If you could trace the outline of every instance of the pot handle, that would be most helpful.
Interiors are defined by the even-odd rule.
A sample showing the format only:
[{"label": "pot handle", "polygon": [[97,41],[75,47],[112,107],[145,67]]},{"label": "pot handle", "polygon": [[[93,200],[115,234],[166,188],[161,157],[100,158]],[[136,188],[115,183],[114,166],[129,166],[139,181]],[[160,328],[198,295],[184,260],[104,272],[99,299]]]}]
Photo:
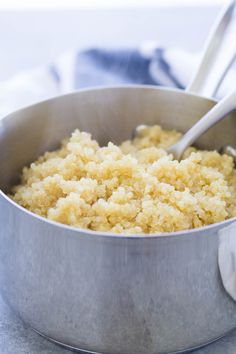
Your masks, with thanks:
[{"label": "pot handle", "polygon": [[232,0],[225,5],[216,20],[204,46],[203,54],[198,67],[192,78],[191,83],[187,86],[186,91],[194,93],[211,98],[215,95],[222,81],[230,67],[236,57],[236,26],[235,9],[236,1]]}]

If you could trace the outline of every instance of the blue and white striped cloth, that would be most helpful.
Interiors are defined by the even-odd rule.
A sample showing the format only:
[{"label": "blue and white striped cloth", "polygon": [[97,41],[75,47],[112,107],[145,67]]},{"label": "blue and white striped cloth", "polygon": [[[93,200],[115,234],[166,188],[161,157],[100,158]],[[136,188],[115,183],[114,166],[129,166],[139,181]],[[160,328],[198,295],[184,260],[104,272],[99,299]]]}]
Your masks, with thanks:
[{"label": "blue and white striped cloth", "polygon": [[[108,49],[98,48],[66,53],[62,55],[51,64],[44,67],[40,67],[17,75],[8,81],[0,83],[0,117],[1,117],[17,109],[44,99],[73,91],[82,88],[105,85],[138,84],[143,84],[160,85],[184,89],[190,79],[192,74],[198,63],[200,55],[191,53],[175,48],[164,48],[159,46],[155,43],[146,43],[139,48],[129,49]],[[219,97],[225,95],[231,83],[236,81],[236,73],[232,68],[229,72],[219,92]]]}]

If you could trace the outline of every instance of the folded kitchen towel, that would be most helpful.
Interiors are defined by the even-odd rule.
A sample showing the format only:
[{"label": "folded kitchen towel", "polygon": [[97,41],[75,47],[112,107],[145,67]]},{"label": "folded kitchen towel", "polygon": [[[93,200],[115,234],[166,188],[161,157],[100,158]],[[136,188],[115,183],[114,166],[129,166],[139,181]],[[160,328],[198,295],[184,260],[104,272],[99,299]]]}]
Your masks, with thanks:
[{"label": "folded kitchen towel", "polygon": [[[144,84],[159,85],[184,89],[191,78],[200,58],[200,54],[194,54],[175,48],[165,48],[155,43],[146,43],[139,48],[131,49],[109,49],[97,48],[71,52],[63,54],[51,64],[44,67],[40,67],[17,75],[11,79],[4,82],[0,83],[0,117],[1,117],[21,107],[61,94],[67,93],[82,88],[104,85],[139,84]],[[229,90],[230,86],[236,79],[236,73],[232,68],[227,75],[219,91],[219,96],[223,96]]]}]

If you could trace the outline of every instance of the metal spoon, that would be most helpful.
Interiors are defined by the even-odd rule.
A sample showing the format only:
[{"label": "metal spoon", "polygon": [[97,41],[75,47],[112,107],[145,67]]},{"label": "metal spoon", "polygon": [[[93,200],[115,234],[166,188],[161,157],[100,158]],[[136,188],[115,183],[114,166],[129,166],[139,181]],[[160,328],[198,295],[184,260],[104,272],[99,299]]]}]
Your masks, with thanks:
[{"label": "metal spoon", "polygon": [[[185,133],[177,143],[167,148],[167,152],[171,154],[178,160],[180,160],[185,150],[191,145],[203,134],[209,129],[217,123],[226,117],[230,112],[236,108],[236,90],[229,94],[215,105],[211,110],[207,113],[194,125]],[[224,146],[220,152],[225,153],[233,157],[236,164],[236,149],[231,146]],[[133,134],[133,138],[148,126],[144,125],[139,125],[135,130]]]},{"label": "metal spoon", "polygon": [[[216,93],[222,81],[233,62],[234,62],[236,54],[236,47],[234,39],[236,27],[235,14],[236,0],[229,0],[223,9],[214,25],[210,34],[206,41],[201,60],[197,69],[186,91],[203,95],[212,96]],[[168,152],[172,153],[176,159],[180,159],[185,149],[194,142],[197,138],[208,130],[212,126],[225,117],[225,115],[234,109],[236,105],[236,91],[227,96],[221,101],[211,110],[181,138],[179,142],[169,148]],[[226,146],[221,149],[221,153],[226,153],[233,157],[236,165],[236,149],[230,146]],[[133,139],[142,130],[147,126],[143,125],[139,125],[134,131],[132,135]]]},{"label": "metal spoon", "polygon": [[168,153],[174,154],[175,159],[180,160],[185,150],[210,128],[223,119],[229,113],[236,108],[236,90],[235,90],[229,94],[218,103],[207,113],[192,127],[186,132],[178,142],[167,149]]}]

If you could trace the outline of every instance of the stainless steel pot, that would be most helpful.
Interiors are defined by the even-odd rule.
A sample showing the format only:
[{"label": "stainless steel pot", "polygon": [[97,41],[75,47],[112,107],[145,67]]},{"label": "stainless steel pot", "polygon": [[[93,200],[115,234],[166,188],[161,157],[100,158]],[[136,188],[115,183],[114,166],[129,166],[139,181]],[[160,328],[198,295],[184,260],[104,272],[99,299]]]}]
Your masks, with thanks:
[{"label": "stainless steel pot", "polygon": [[[160,124],[166,128],[174,128],[184,131],[194,124],[202,115],[214,105],[215,101],[191,93],[154,87],[135,86],[85,90],[39,103],[11,114],[0,121],[0,276],[1,294],[10,307],[29,325],[44,336],[65,346],[91,352],[121,354],[151,354],[177,352],[200,346],[215,340],[236,327],[236,310],[234,286],[236,279],[234,264],[236,249],[234,239],[236,235],[236,218],[198,229],[164,235],[126,236],[95,232],[69,227],[44,219],[24,209],[9,199],[7,194],[15,182],[22,167],[35,159],[40,153],[56,147],[60,140],[77,128],[90,132],[102,144],[112,141],[118,143],[130,137],[134,128],[140,124]],[[235,146],[236,130],[236,112],[213,128],[197,142],[201,148],[216,149],[227,144]],[[211,91],[218,85],[219,77],[216,78]],[[217,56],[213,52],[207,61]],[[207,87],[200,82],[198,89]]]}]

